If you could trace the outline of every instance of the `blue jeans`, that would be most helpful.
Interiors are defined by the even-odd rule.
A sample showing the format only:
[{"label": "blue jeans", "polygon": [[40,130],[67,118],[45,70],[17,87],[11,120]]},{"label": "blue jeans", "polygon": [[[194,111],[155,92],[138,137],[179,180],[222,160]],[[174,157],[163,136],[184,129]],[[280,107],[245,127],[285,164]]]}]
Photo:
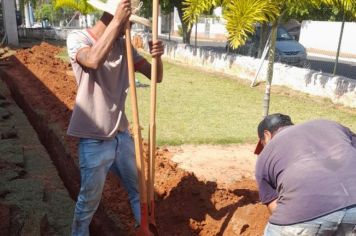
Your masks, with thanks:
[{"label": "blue jeans", "polygon": [[356,236],[356,206],[346,208],[329,214],[315,219],[313,220],[293,225],[281,226],[268,223],[265,229],[264,236],[292,236],[296,235],[305,236]]},{"label": "blue jeans", "polygon": [[113,171],[120,179],[128,194],[132,210],[135,217],[136,223],[140,223],[140,207],[138,185],[138,179],[135,159],[134,144],[129,132],[119,132],[113,140],[104,140],[88,139],[84,138],[80,139],[79,148],[79,161],[81,176],[81,186],[75,209],[72,230],[72,236],[85,236],[89,235],[89,225],[96,210],[97,210],[101,197],[106,177],[109,170]]}]

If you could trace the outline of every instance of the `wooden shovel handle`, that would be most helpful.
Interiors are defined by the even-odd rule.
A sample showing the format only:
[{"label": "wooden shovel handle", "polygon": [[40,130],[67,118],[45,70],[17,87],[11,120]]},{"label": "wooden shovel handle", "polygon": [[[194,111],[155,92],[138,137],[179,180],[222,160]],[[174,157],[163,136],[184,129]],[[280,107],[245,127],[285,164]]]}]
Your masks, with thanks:
[{"label": "wooden shovel handle", "polygon": [[[154,191],[155,169],[156,147],[156,92],[157,88],[158,66],[158,60],[155,56],[153,59],[152,57],[151,72],[151,88],[150,111],[150,118],[149,141],[149,157],[148,180],[148,196],[149,210],[152,216],[153,215],[154,209]],[[153,11],[152,34],[152,41],[155,42],[158,40],[158,24],[159,4],[159,0],[153,0]]]},{"label": "wooden shovel handle", "polygon": [[135,82],[135,74],[134,67],[133,54],[131,40],[130,24],[127,23],[125,34],[127,57],[128,69],[129,75],[130,93],[132,110],[133,118],[133,131],[135,147],[136,165],[137,165],[140,196],[141,205],[143,204],[147,204],[147,190],[144,169],[145,171],[144,164],[142,142],[142,137],[139,122],[139,118],[137,100],[137,96]]}]

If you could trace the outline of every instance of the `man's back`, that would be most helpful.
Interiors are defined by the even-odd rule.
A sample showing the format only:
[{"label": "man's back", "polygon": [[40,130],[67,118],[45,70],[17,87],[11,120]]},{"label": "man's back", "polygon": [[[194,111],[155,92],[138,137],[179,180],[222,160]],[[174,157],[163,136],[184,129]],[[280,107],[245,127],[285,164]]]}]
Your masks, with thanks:
[{"label": "man's back", "polygon": [[278,206],[271,217],[270,222],[276,224],[284,225],[297,223],[312,219],[350,205],[356,204],[356,173],[355,169],[356,163],[356,147],[352,146],[353,135],[350,130],[334,122],[323,120],[317,120],[294,126],[289,126],[284,128],[276,134],[260,155],[257,162],[256,171],[256,178],[260,188],[261,202],[266,203],[278,197]]}]

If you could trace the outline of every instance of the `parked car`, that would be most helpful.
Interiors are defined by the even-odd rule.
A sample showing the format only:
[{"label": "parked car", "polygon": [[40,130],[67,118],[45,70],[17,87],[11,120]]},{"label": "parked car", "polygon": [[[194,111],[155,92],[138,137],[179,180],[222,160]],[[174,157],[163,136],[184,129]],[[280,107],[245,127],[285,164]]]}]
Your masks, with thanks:
[{"label": "parked car", "polygon": [[301,30],[301,24],[298,20],[292,19],[287,22],[283,24],[283,26],[292,37],[297,41],[299,41],[300,34]]},{"label": "parked car", "polygon": [[[279,25],[277,32],[276,49],[275,61],[291,65],[300,66],[305,66],[307,57],[306,50],[303,45],[296,41],[286,30],[286,29]],[[258,52],[260,41],[260,28],[259,25],[256,29],[255,34],[250,36],[245,45],[242,46],[232,51],[242,55],[256,57],[258,56]],[[231,49],[228,50],[231,51]]]}]

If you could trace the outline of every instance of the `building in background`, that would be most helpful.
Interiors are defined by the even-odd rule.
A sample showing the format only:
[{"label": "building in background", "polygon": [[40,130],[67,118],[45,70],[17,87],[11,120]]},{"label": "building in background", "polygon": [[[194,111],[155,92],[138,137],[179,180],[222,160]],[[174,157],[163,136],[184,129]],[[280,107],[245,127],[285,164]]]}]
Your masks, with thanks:
[{"label": "building in background", "polygon": [[[193,38],[197,29],[197,37],[200,39],[220,41],[226,41],[227,37],[227,32],[224,19],[222,18],[221,9],[218,8],[214,10],[214,15],[205,17],[199,17],[198,23],[192,26],[192,36]],[[175,7],[173,12],[169,15],[160,14],[159,34],[163,35],[170,34],[174,37],[180,37],[182,33],[182,27],[181,29],[182,24],[178,14],[178,11]]]}]

